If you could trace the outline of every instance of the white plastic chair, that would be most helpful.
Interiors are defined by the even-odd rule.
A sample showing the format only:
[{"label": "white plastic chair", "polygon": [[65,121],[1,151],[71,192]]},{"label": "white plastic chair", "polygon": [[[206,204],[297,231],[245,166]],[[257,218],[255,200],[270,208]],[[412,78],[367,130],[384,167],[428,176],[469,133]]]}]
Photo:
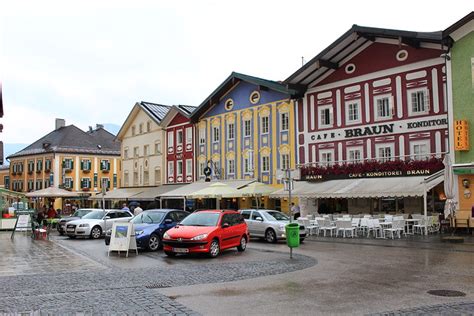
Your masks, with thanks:
[{"label": "white plastic chair", "polygon": [[422,235],[427,228],[427,224],[424,217],[423,217],[419,219],[418,224],[413,225],[414,234],[418,233]]},{"label": "white plastic chair", "polygon": [[331,238],[333,234],[333,232],[336,232],[336,227],[331,225],[331,223],[329,219],[324,219],[322,220],[318,220],[319,231],[323,231],[323,235],[325,238],[326,234],[326,231],[329,231]]}]

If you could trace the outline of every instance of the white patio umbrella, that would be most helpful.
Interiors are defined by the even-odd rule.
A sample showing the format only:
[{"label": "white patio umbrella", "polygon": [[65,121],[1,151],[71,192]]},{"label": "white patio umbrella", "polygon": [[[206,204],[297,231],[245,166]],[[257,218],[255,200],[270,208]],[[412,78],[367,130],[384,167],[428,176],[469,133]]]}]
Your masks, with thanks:
[{"label": "white patio umbrella", "polygon": [[457,203],[454,199],[454,177],[452,163],[449,155],[447,153],[444,158],[443,163],[445,165],[444,174],[444,189],[446,197],[445,207],[444,208],[444,213],[446,219],[449,214],[453,218]]},{"label": "white patio umbrella", "polygon": [[226,184],[220,182],[216,182],[203,189],[197,191],[187,196],[187,198],[215,198],[217,203],[216,204],[216,208],[219,209],[220,207],[220,201],[224,196],[224,198],[231,197],[238,197],[240,194],[238,190],[233,188]]},{"label": "white patio umbrella", "polygon": [[267,196],[277,190],[277,189],[269,185],[259,182],[254,182],[241,189],[239,189],[241,196],[246,197],[255,197],[256,201],[257,209],[259,208],[259,201],[258,197],[265,196]]},{"label": "white patio umbrella", "polygon": [[80,195],[76,192],[74,192],[55,187],[49,187],[44,189],[30,192],[25,195],[27,197],[48,197],[52,198],[69,197],[77,197]]}]

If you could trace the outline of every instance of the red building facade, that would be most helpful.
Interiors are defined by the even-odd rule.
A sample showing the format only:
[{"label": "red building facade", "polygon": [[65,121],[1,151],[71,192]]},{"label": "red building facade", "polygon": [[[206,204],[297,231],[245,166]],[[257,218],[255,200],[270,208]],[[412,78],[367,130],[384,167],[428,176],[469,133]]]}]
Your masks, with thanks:
[{"label": "red building facade", "polygon": [[194,149],[194,127],[189,118],[189,114],[194,110],[194,107],[180,105],[178,106],[173,106],[163,120],[162,125],[165,131],[165,135],[166,143],[165,147],[166,151],[166,181],[168,184],[181,183],[189,183],[194,181],[195,170]]}]

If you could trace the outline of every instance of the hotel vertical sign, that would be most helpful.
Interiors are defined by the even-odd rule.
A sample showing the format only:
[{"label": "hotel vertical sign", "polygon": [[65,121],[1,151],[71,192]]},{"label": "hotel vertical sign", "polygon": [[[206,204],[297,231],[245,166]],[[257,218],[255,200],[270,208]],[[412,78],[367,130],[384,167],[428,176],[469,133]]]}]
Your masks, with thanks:
[{"label": "hotel vertical sign", "polygon": [[455,150],[458,151],[467,151],[470,149],[469,138],[469,126],[467,121],[465,120],[456,120],[454,126],[455,131],[454,135],[455,143]]}]

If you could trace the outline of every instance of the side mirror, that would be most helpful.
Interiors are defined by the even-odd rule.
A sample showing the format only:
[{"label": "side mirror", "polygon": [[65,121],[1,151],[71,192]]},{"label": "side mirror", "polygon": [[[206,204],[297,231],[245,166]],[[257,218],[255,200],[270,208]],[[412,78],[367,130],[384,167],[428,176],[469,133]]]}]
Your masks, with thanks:
[{"label": "side mirror", "polygon": [[173,223],[172,219],[165,219],[164,223],[166,224],[170,224]]},{"label": "side mirror", "polygon": [[106,220],[112,218],[109,216],[105,216],[104,220],[105,218]]},{"label": "side mirror", "polygon": [[261,217],[256,217],[257,222],[258,221],[262,221],[263,223],[263,218]]},{"label": "side mirror", "polygon": [[226,228],[230,227],[229,223],[224,223],[222,226],[222,228]]}]

